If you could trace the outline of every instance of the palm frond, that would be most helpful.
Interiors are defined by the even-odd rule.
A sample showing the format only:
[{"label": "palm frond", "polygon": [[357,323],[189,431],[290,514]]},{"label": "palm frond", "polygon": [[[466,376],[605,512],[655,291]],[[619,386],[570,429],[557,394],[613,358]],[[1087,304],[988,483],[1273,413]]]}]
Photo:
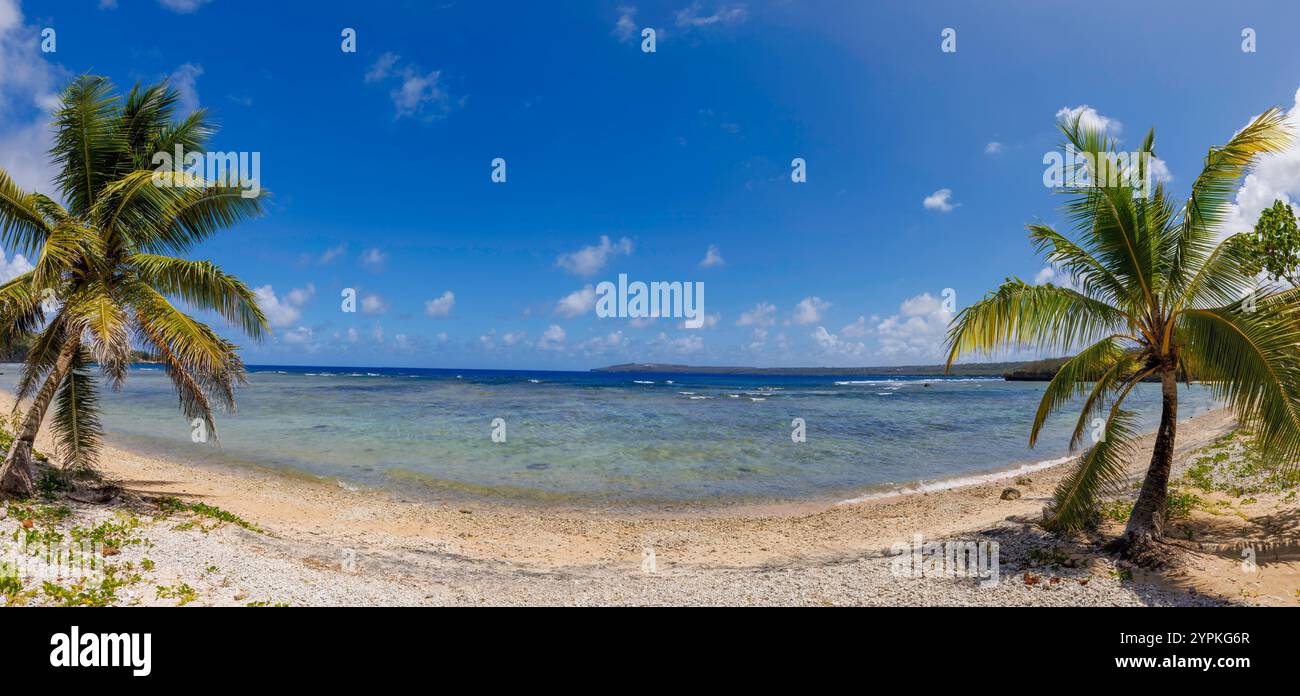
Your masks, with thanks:
[{"label": "palm frond", "polygon": [[1206,257],[1214,247],[1214,238],[1221,233],[1234,234],[1247,230],[1221,230],[1228,217],[1228,204],[1236,193],[1240,179],[1262,154],[1284,151],[1291,141],[1286,114],[1275,106],[1263,112],[1224,145],[1210,150],[1205,159],[1204,167],[1193,183],[1188,201],[1182,213],[1182,222],[1178,242],[1175,248],[1176,259],[1172,264],[1171,290],[1182,294],[1191,275],[1201,268]]},{"label": "palm frond", "polygon": [[99,399],[94,377],[89,368],[92,357],[85,348],[80,348],[76,355],[56,394],[55,407],[51,426],[55,435],[57,455],[66,468],[87,469],[93,467],[97,461],[102,442],[103,432],[99,417]]},{"label": "palm frond", "polygon": [[84,334],[84,343],[92,353],[102,372],[109,380],[110,386],[115,389],[119,388],[125,378],[131,359],[130,318],[123,307],[103,283],[95,283],[88,286],[65,304],[63,315],[67,317],[70,325]]},{"label": "palm frond", "polygon": [[[176,372],[176,378],[193,382],[192,388],[218,402],[229,411],[234,411],[234,387],[245,381],[245,369],[234,344],[220,337],[209,327],[178,310],[152,288],[139,282],[132,287],[131,304],[140,341],[163,354],[170,370]],[[194,395],[182,392],[183,406],[191,418],[202,415],[210,419],[211,413],[201,414],[195,409],[196,403],[207,410],[207,397],[199,404]],[[179,390],[191,385],[177,384]]]},{"label": "palm frond", "polygon": [[1256,444],[1268,459],[1293,468],[1300,459],[1300,324],[1293,319],[1294,305],[1263,301],[1251,312],[1238,307],[1184,310],[1178,318],[1177,325],[1184,366],[1191,378],[1201,380],[1215,397],[1226,403],[1235,413],[1240,423],[1256,432]]},{"label": "palm frond", "polygon": [[1257,298],[1275,294],[1271,283],[1258,282],[1244,232],[1224,238],[1205,259],[1200,267],[1185,284],[1180,296],[1174,299],[1173,309],[1177,310],[1185,307],[1200,308],[1211,308],[1229,305],[1243,301],[1249,293],[1254,293]]},{"label": "palm frond", "polygon": [[[1066,197],[1065,215],[1079,233],[1080,245],[1103,264],[1125,286],[1147,306],[1154,304],[1155,290],[1154,268],[1156,255],[1143,227],[1142,200],[1130,184],[1133,163],[1121,161],[1115,141],[1098,131],[1083,127],[1080,114],[1070,123],[1058,124],[1068,143],[1079,152],[1090,179],[1089,185],[1062,190]],[[1149,136],[1142,152],[1150,152],[1153,135]]]},{"label": "palm frond", "polygon": [[155,84],[142,88],[138,82],[126,97],[120,118],[122,136],[126,149],[132,155],[123,162],[124,167],[118,175],[134,170],[151,168],[153,155],[160,150],[155,146],[161,134],[173,128],[174,114],[180,99],[179,92],[163,83]]},{"label": "palm frond", "polygon": [[68,330],[68,324],[61,310],[36,336],[27,354],[20,372],[19,380],[15,388],[15,412],[19,402],[32,396],[43,382],[45,377],[56,364],[60,352],[67,340],[77,335]]},{"label": "palm frond", "polygon": [[101,258],[101,240],[97,230],[69,220],[55,226],[46,240],[34,265],[32,281],[35,286],[41,289],[57,287],[66,275],[76,273],[84,276],[89,270],[90,265]]},{"label": "palm frond", "polygon": [[260,340],[269,329],[265,316],[258,305],[255,293],[239,279],[221,270],[218,266],[207,261],[193,261],[160,255],[139,253],[131,256],[126,261],[137,269],[140,279],[165,295],[177,296],[192,307],[215,311],[255,340]]},{"label": "palm frond", "polygon": [[42,213],[40,197],[22,190],[10,177],[6,171],[0,168],[0,243],[15,253],[20,253],[30,256],[38,250],[50,232],[48,222]]},{"label": "palm frond", "polygon": [[148,149],[149,153],[163,152],[174,153],[176,147],[180,146],[184,152],[205,152],[208,141],[216,131],[205,108],[199,108],[176,123],[170,123],[157,131]]},{"label": "palm frond", "polygon": [[1115,377],[1126,355],[1121,339],[1115,336],[1110,336],[1087,347],[1063,364],[1047,385],[1035,415],[1029,438],[1029,447],[1035,447],[1039,435],[1048,418],[1068,402],[1083,395],[1089,383],[1105,384]]},{"label": "palm frond", "polygon": [[33,282],[33,271],[28,271],[0,285],[0,342],[8,344],[39,329],[44,320],[43,295]]},{"label": "palm frond", "polygon": [[1135,322],[1127,313],[1071,289],[1048,284],[1035,286],[1014,278],[1008,280],[995,292],[962,310],[954,320],[948,332],[948,367],[961,355],[970,352],[990,353],[1010,347],[1034,348],[1050,352],[1067,350],[1079,345],[1090,344],[1108,335],[1122,333]]},{"label": "palm frond", "polygon": [[139,321],[138,330],[145,344],[150,346],[161,361],[177,393],[181,410],[188,422],[201,418],[207,431],[212,437],[215,444],[218,440],[215,417],[205,389],[182,361],[162,333],[153,325],[146,321]]},{"label": "palm frond", "polygon": [[1132,297],[1131,289],[1114,276],[1109,269],[1087,251],[1051,227],[1044,225],[1029,225],[1030,237],[1038,253],[1067,273],[1073,283],[1087,296],[1097,298],[1111,304],[1130,306],[1137,304],[1137,298]]},{"label": "palm frond", "polygon": [[113,85],[104,77],[84,75],[75,79],[62,93],[53,125],[55,133],[51,154],[58,171],[55,181],[73,214],[83,215],[91,209],[100,191],[114,176],[118,163],[125,152],[124,144],[117,127],[118,99],[113,93]]},{"label": "palm frond", "polygon": [[262,200],[270,194],[264,191],[255,196],[245,196],[245,190],[237,186],[216,185],[186,172],[160,172],[140,170],[122,177],[106,188],[103,197],[93,214],[103,229],[110,247],[144,252],[182,254],[198,243],[219,231],[263,214]]},{"label": "palm frond", "polygon": [[1118,492],[1118,486],[1127,473],[1126,463],[1134,453],[1134,414],[1115,407],[1104,427],[1101,439],[1085,451],[1071,470],[1057,486],[1045,516],[1045,523],[1048,528],[1061,533],[1074,533],[1086,527],[1095,517],[1101,497]]}]

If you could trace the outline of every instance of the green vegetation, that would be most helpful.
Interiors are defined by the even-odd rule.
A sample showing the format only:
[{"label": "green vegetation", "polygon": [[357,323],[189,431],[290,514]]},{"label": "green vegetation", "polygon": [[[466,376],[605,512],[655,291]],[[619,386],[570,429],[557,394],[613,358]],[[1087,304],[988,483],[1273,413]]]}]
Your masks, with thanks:
[{"label": "green vegetation", "polygon": [[[269,330],[252,289],[210,262],[183,259],[200,241],[262,213],[262,195],[247,197],[237,184],[195,181],[189,171],[158,172],[152,155],[180,148],[200,154],[215,130],[203,108],[183,117],[178,113],[179,93],[165,84],[134,88],[123,98],[105,77],[82,75],[65,87],[53,114],[51,156],[58,191],[53,195],[24,191],[0,168],[0,245],[34,260],[34,268],[0,285],[0,345],[27,344],[15,395],[20,402],[31,400],[0,467],[0,493],[24,499],[35,495],[32,446],[50,407],[57,458],[70,470],[94,467],[101,444],[99,381],[119,388],[142,347],[166,366],[186,420],[202,419],[215,439],[213,404],[233,408],[233,387],[243,381],[245,370],[235,345],[172,304],[176,298],[195,311],[213,311],[257,341]],[[47,314],[46,299],[57,299],[57,309]]]},{"label": "green vegetation", "polygon": [[135,575],[123,577],[118,575],[116,567],[107,564],[104,568],[104,577],[96,583],[83,578],[72,581],[69,585],[64,586],[46,581],[42,585],[42,590],[46,599],[59,606],[86,606],[99,607],[110,606],[118,601],[117,591],[124,586],[140,582],[142,577]]},{"label": "green vegetation", "polygon": [[1251,263],[1251,271],[1266,273],[1268,277],[1275,281],[1284,279],[1293,286],[1300,286],[1300,277],[1296,274],[1300,265],[1300,232],[1293,209],[1281,200],[1276,200],[1272,206],[1262,211],[1252,234],[1244,239]]},{"label": "green vegetation", "polygon": [[[265,534],[264,530],[234,514],[216,507],[202,503],[186,503],[174,497],[160,497],[156,502],[163,514],[186,511],[221,522],[234,524],[250,531]],[[195,523],[184,523],[177,528],[189,529],[195,527]],[[206,528],[201,530],[207,532]]]},{"label": "green vegetation", "polygon": [[1207,493],[1222,492],[1238,498],[1268,493],[1288,493],[1293,495],[1300,484],[1300,470],[1276,467],[1265,461],[1261,455],[1250,430],[1236,430],[1192,454],[1192,464],[1183,476],[1183,483]]},{"label": "green vegetation", "polygon": [[156,597],[160,599],[173,599],[178,600],[177,606],[183,606],[198,599],[198,594],[196,590],[188,584],[181,583],[173,586],[165,586],[159,585],[156,589]]},{"label": "green vegetation", "polygon": [[119,550],[127,546],[151,546],[150,542],[137,534],[142,522],[132,514],[118,511],[115,520],[108,520],[89,528],[77,526],[72,527],[70,534],[73,540],[79,542],[88,542]]},{"label": "green vegetation", "polygon": [[7,604],[11,603],[23,590],[23,586],[21,582],[18,578],[16,569],[9,562],[4,562],[0,564],[0,596],[4,597]]},{"label": "green vegetation", "polygon": [[[1172,491],[1168,496],[1164,515],[1166,520],[1182,519],[1188,517],[1193,510],[1202,505],[1203,501],[1196,495],[1179,491]],[[1099,513],[1101,517],[1120,523],[1126,522],[1130,519],[1134,506],[1133,502],[1122,499],[1110,499],[1102,503],[1099,508]]]},{"label": "green vegetation", "polygon": [[1025,363],[1004,373],[1003,378],[1009,381],[1050,381],[1070,358],[1052,358]]},{"label": "green vegetation", "polygon": [[1072,470],[1059,484],[1045,521],[1048,527],[1063,534],[1078,531],[1095,520],[1103,498],[1117,493],[1137,452],[1134,414],[1123,407],[1126,398],[1140,381],[1160,379],[1163,407],[1148,470],[1122,536],[1112,545],[1124,558],[1150,566],[1163,563],[1161,518],[1169,514],[1168,478],[1173,462],[1179,375],[1206,383],[1256,435],[1255,443],[1270,462],[1300,462],[1300,324],[1294,320],[1300,294],[1271,285],[1257,287],[1248,232],[1217,239],[1239,180],[1262,154],[1284,151],[1292,141],[1284,112],[1274,107],[1262,113],[1221,147],[1211,148],[1185,202],[1174,201],[1162,183],[1151,184],[1150,160],[1156,156],[1154,129],[1141,141],[1137,157],[1119,157],[1119,144],[1105,133],[1084,126],[1079,118],[1058,124],[1066,142],[1081,154],[1089,183],[1062,188],[1071,236],[1043,224],[1028,225],[1033,245],[1070,280],[1069,285],[1035,285],[1013,277],[983,299],[963,309],[949,327],[948,364],[967,354],[1028,347],[1052,353],[1085,346],[1059,368],[1045,389],[1028,438],[1033,447],[1047,418],[1075,400],[1083,402],[1069,444],[1073,451],[1091,440]]}]

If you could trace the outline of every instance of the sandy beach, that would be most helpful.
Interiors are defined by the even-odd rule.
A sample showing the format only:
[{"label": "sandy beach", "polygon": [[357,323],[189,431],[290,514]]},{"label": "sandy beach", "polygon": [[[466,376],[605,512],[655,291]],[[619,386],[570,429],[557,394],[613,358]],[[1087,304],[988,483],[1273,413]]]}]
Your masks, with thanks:
[{"label": "sandy beach", "polygon": [[[141,543],[124,545],[114,561],[140,577],[116,589],[113,604],[274,605],[668,605],[1069,605],[1296,604],[1300,585],[1300,532],[1282,494],[1256,496],[1226,514],[1194,512],[1186,522],[1184,564],[1159,574],[1118,567],[1084,540],[1056,540],[1034,524],[1065,468],[1057,466],[1020,477],[949,489],[837,504],[800,503],[756,509],[649,514],[413,501],[382,491],[345,489],[334,483],[258,470],[193,464],[107,447],[101,458],[102,473],[128,492],[112,504],[65,502],[72,514],[49,525],[60,530],[129,518]],[[919,533],[926,540],[998,541],[1001,551],[1000,581],[990,588],[969,577],[897,577],[891,570],[891,545],[910,542]],[[1235,423],[1220,410],[1181,423],[1176,475],[1189,467],[1194,454],[1230,434]],[[208,505],[246,520],[249,528],[188,512],[159,510],[158,497]],[[1241,550],[1266,537],[1272,542],[1258,551],[1256,570],[1244,572]],[[1135,481],[1147,462],[1141,457],[1129,465]],[[647,549],[654,550],[653,573],[642,568]],[[6,533],[19,522],[11,516],[0,523]],[[1002,499],[1008,486],[1020,492],[1018,499]],[[36,594],[24,603],[49,603],[52,599]],[[13,397],[2,394],[0,408],[9,411]],[[52,444],[42,436],[36,448],[50,450]]]}]

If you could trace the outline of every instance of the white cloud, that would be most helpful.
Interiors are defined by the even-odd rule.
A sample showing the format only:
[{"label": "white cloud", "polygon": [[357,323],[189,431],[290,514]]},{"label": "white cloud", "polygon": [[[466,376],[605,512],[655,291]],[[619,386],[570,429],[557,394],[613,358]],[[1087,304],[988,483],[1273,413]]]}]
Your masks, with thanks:
[{"label": "white cloud", "polygon": [[750,326],[754,327],[751,333],[751,341],[746,347],[752,351],[760,351],[766,343],[768,336],[768,328],[776,322],[776,306],[766,302],[759,302],[750,310],[742,313],[735,325],[740,326]]},{"label": "white cloud", "polygon": [[1071,289],[1077,289],[1071,276],[1061,268],[1053,264],[1049,264],[1041,269],[1035,276],[1034,281],[1034,285],[1042,285],[1050,283],[1056,286]]},{"label": "white cloud", "polygon": [[370,83],[382,80],[388,78],[400,57],[396,53],[390,52],[385,52],[373,63],[364,76],[364,82]]},{"label": "white cloud", "polygon": [[442,72],[437,70],[426,71],[412,63],[400,64],[400,55],[386,51],[368,69],[363,78],[365,83],[375,83],[389,81],[397,83],[389,93],[395,109],[395,120],[405,117],[417,117],[427,120],[445,115],[452,110],[452,99],[441,83]]},{"label": "white cloud", "polygon": [[711,244],[708,248],[704,257],[698,265],[702,268],[706,268],[725,265],[725,261],[720,254],[719,249],[717,245]]},{"label": "white cloud", "polygon": [[200,108],[200,102],[196,87],[197,78],[204,74],[203,66],[190,63],[185,63],[172,72],[168,79],[169,84],[178,91],[179,95],[178,109],[182,115],[187,115]]},{"label": "white cloud", "polygon": [[633,40],[639,33],[633,18],[637,11],[636,7],[630,6],[622,6],[618,8],[619,16],[615,24],[612,34],[617,37],[620,41],[629,42]]},{"label": "white cloud", "polygon": [[523,331],[516,332],[509,332],[501,336],[502,343],[507,347],[511,347],[517,344],[526,343],[527,333]]},{"label": "white cloud", "polygon": [[703,339],[697,334],[671,339],[664,333],[660,333],[655,340],[655,345],[661,350],[670,353],[681,355],[687,355],[700,352],[704,347]]},{"label": "white cloud", "polygon": [[337,258],[346,253],[347,247],[347,243],[340,243],[339,245],[330,248],[323,252],[318,259],[318,263],[322,265],[326,265],[332,262]]},{"label": "white cloud", "polygon": [[302,326],[297,327],[282,334],[282,339],[286,344],[295,345],[306,345],[314,343],[314,333],[311,328]]},{"label": "white cloud", "polygon": [[25,25],[20,5],[14,0],[0,0],[0,165],[19,186],[29,191],[41,191],[52,195],[56,193],[52,184],[56,171],[47,156],[53,136],[49,126],[50,112],[58,103],[57,92],[69,75],[60,65],[47,61],[40,49],[40,27]]},{"label": "white cloud", "polygon": [[254,294],[259,305],[266,317],[269,325],[273,327],[283,327],[290,326],[298,322],[301,317],[301,308],[314,295],[315,289],[313,285],[309,284],[303,289],[293,289],[281,299],[275,293],[271,284],[254,288]]},{"label": "white cloud", "polygon": [[369,294],[362,297],[361,307],[362,313],[368,315],[381,315],[387,313],[390,307],[389,301],[377,294]]},{"label": "white cloud", "polygon": [[361,304],[362,313],[370,315],[383,314],[388,310],[389,306],[386,300],[380,296],[374,293],[363,296]]},{"label": "white cloud", "polygon": [[838,357],[854,357],[862,355],[866,350],[865,344],[861,342],[852,342],[846,341],[833,334],[829,333],[823,326],[818,326],[812,334],[810,334],[823,352]]},{"label": "white cloud", "polygon": [[[11,125],[0,115],[0,165],[19,186],[29,192],[38,191],[52,195],[57,194],[53,182],[57,172],[48,157],[48,150],[52,142],[52,136],[46,122],[48,117],[36,122]],[[5,87],[0,84],[0,93]],[[4,61],[0,60],[0,69]]]},{"label": "white cloud", "polygon": [[314,284],[309,283],[303,288],[296,288],[291,290],[286,296],[285,301],[292,306],[297,307],[301,307],[313,297],[315,293],[315,289]]},{"label": "white cloud", "polygon": [[1063,107],[1056,112],[1057,120],[1073,124],[1074,118],[1079,118],[1081,128],[1116,135],[1121,131],[1122,125],[1119,121],[1100,114],[1093,108],[1085,104],[1073,108]]},{"label": "white cloud", "polygon": [[578,349],[590,355],[597,355],[613,353],[620,351],[627,346],[628,342],[621,331],[614,331],[604,335],[591,338],[577,345]]},{"label": "white cloud", "polygon": [[12,260],[6,258],[4,251],[0,249],[0,283],[5,283],[23,274],[33,270],[33,266],[21,253],[15,253]]},{"label": "white cloud", "polygon": [[[1300,138],[1285,151],[1260,157],[1257,166],[1245,178],[1232,203],[1228,207],[1226,220],[1220,232],[1223,236],[1252,230],[1261,212],[1277,199],[1294,206],[1300,199]],[[1300,135],[1300,90],[1296,91],[1293,108],[1288,111],[1287,122],[1293,134]]]},{"label": "white cloud", "polygon": [[676,24],[680,27],[706,27],[716,25],[738,24],[745,21],[747,17],[747,11],[743,5],[721,5],[711,14],[702,14],[701,2],[694,2],[690,7],[680,10],[676,14]]},{"label": "white cloud", "polygon": [[1165,161],[1157,157],[1151,157],[1150,174],[1152,179],[1156,182],[1163,183],[1167,183],[1173,180],[1173,176]]},{"label": "white cloud", "polygon": [[805,298],[798,303],[795,308],[792,319],[795,324],[800,325],[806,325],[816,323],[821,321],[823,312],[831,306],[831,303],[815,296],[811,296]]},{"label": "white cloud", "polygon": [[589,284],[583,288],[573,292],[558,301],[554,311],[565,318],[573,318],[593,311],[596,303],[596,294],[593,286]]},{"label": "white cloud", "polygon": [[[711,314],[705,313],[703,320],[703,324],[701,328],[708,329],[715,328],[721,321],[721,313],[715,313]],[[686,329],[685,322],[684,320],[678,323],[677,328],[682,329]]]},{"label": "white cloud", "polygon": [[747,312],[743,312],[736,323],[739,326],[748,326],[765,327],[770,326],[775,323],[775,315],[777,308],[772,304],[765,302],[759,302],[753,309]]},{"label": "white cloud", "polygon": [[996,141],[991,141],[985,145],[984,150],[985,154],[994,155],[1002,153],[1004,151],[1004,147],[1003,143]]},{"label": "white cloud", "polygon": [[[194,13],[204,5],[212,1],[210,0],[158,0],[159,5],[174,12],[184,14]],[[116,7],[116,2],[114,1],[112,6]]]},{"label": "white cloud", "polygon": [[360,263],[364,266],[373,270],[381,270],[388,258],[388,254],[377,248],[371,248],[364,251],[359,258]]},{"label": "white cloud", "polygon": [[584,247],[574,252],[563,254],[557,258],[556,265],[565,270],[576,275],[589,276],[598,272],[605,266],[609,259],[621,255],[631,255],[634,246],[629,238],[622,238],[616,243],[612,243],[608,236],[602,235],[598,244]]},{"label": "white cloud", "polygon": [[427,300],[425,303],[425,315],[432,318],[447,318],[451,313],[455,304],[455,296],[452,291],[447,290],[438,298]]},{"label": "white cloud", "polygon": [[440,109],[445,112],[450,109],[448,96],[438,83],[442,72],[436,70],[426,73],[408,70],[402,74],[402,84],[391,93],[396,110],[396,117],[413,116],[423,113],[426,104],[440,105]]},{"label": "white cloud", "polygon": [[543,334],[541,338],[537,343],[537,348],[543,350],[559,350],[563,348],[566,337],[566,333],[563,328],[556,324],[551,324]]},{"label": "white cloud", "polygon": [[928,210],[935,210],[943,212],[949,212],[959,205],[950,202],[952,191],[946,188],[938,190],[926,197],[923,201],[923,207]]},{"label": "white cloud", "polygon": [[943,347],[952,313],[945,311],[941,300],[925,293],[901,302],[899,314],[888,317],[876,326],[881,354],[891,358],[905,357],[927,359],[937,359],[943,356]]},{"label": "white cloud", "polygon": [[844,336],[855,338],[860,338],[865,336],[871,331],[868,325],[865,317],[860,315],[855,321],[842,327],[841,332]]}]

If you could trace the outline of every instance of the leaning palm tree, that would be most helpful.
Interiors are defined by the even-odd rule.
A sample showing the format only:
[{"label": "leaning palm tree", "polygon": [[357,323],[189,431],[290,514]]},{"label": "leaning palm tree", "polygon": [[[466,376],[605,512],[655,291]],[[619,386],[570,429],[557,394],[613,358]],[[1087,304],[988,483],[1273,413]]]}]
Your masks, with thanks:
[{"label": "leaning palm tree", "polygon": [[[233,409],[233,389],[245,376],[235,345],[173,304],[175,299],[194,309],[215,312],[256,340],[267,330],[265,318],[248,286],[210,262],[179,258],[213,233],[262,213],[260,196],[246,197],[239,185],[208,182],[186,171],[156,172],[154,153],[201,152],[213,130],[203,109],[177,119],[178,93],[164,84],[134,89],[122,101],[106,78],[82,75],[63,91],[53,124],[55,138],[51,151],[62,204],[49,196],[24,191],[0,168],[0,243],[35,260],[32,270],[0,285],[0,341],[32,340],[16,389],[15,438],[0,469],[0,493],[28,498],[33,492],[32,446],[52,402],[56,455],[65,467],[92,467],[99,449],[98,380],[120,388],[137,346],[158,356],[173,383],[186,419],[201,419],[214,436],[213,403]],[[25,414],[17,416],[18,405],[30,398]]]},{"label": "leaning palm tree", "polygon": [[1122,557],[1144,563],[1160,563],[1167,497],[1175,444],[1179,377],[1202,382],[1256,433],[1256,444],[1270,460],[1289,465],[1300,457],[1300,327],[1297,321],[1298,292],[1256,282],[1255,267],[1241,233],[1220,239],[1229,201],[1239,181],[1260,155],[1285,149],[1290,138],[1282,111],[1270,108],[1223,146],[1211,149],[1184,205],[1178,209],[1162,185],[1142,187],[1154,157],[1154,131],[1149,133],[1126,169],[1111,138],[1081,126],[1079,119],[1058,124],[1068,144],[1078,151],[1087,175],[1083,185],[1067,189],[1066,217],[1074,232],[1069,236],[1041,223],[1028,226],[1035,248],[1071,280],[1064,285],[1032,285],[1014,278],[955,316],[948,335],[949,365],[963,353],[1028,348],[1052,352],[1078,349],[1047,385],[1028,437],[1033,447],[1048,416],[1077,399],[1082,405],[1070,442],[1071,451],[1092,440],[1057,489],[1045,517],[1048,526],[1062,532],[1076,531],[1093,521],[1102,495],[1115,494],[1126,473],[1126,460],[1135,454],[1135,415],[1124,408],[1125,400],[1140,381],[1160,382],[1162,411],[1149,466],[1124,534],[1111,545]]}]

